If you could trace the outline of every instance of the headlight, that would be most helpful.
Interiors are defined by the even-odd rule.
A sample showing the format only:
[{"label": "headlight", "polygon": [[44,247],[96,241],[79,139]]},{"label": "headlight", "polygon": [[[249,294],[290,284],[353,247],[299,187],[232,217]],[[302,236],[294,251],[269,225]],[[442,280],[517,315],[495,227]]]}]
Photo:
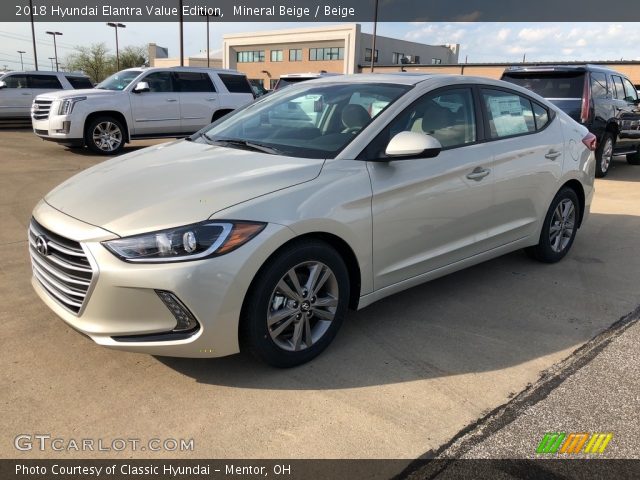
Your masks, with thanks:
[{"label": "headlight", "polygon": [[76,103],[87,99],[87,96],[79,96],[77,97],[72,97],[64,99],[60,104],[58,115],[67,115],[71,113]]},{"label": "headlight", "polygon": [[227,253],[239,247],[253,238],[265,228],[266,224],[259,222],[229,221],[215,221],[211,220],[196,224],[102,242],[105,247],[122,260],[130,262],[143,263],[173,262],[195,260]]}]

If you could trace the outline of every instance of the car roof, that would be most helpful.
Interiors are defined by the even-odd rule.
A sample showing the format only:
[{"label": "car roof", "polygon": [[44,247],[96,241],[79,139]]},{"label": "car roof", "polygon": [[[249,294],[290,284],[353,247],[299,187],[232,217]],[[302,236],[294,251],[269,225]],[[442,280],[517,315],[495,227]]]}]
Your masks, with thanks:
[{"label": "car roof", "polygon": [[230,69],[222,69],[202,67],[174,66],[169,67],[135,67],[127,69],[121,71],[136,71],[140,72],[155,71],[163,71],[192,72],[203,72],[225,74],[242,75],[244,76],[245,74],[236,70]]},{"label": "car roof", "polygon": [[614,73],[620,73],[610,68],[598,65],[585,63],[586,64],[571,64],[573,65],[561,64],[535,65],[529,66],[517,66],[507,67],[504,73],[518,73],[541,72],[577,72],[596,71]]},{"label": "car roof", "polygon": [[[423,81],[436,77],[440,78],[448,75],[415,73],[405,72],[400,72],[396,73],[384,73],[380,74],[372,73],[364,73],[343,75],[333,76],[335,75],[325,76],[314,79],[314,83],[328,83],[344,81],[355,82],[388,83],[392,83],[410,85],[415,85]],[[452,77],[458,77],[458,75],[450,75]]]},{"label": "car roof", "polygon": [[65,76],[87,77],[88,79],[87,75],[81,72],[61,72],[51,71],[39,70],[37,71],[11,71],[3,72],[2,74],[18,74],[41,75],[56,75],[61,74]]}]

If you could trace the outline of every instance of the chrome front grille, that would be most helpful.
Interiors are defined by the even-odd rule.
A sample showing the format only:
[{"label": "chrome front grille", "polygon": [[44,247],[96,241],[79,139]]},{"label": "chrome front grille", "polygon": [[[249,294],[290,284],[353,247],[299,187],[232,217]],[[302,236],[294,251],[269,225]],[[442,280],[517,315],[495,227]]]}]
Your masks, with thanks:
[{"label": "chrome front grille", "polygon": [[36,98],[33,103],[32,108],[32,115],[33,119],[38,120],[44,120],[49,118],[50,111],[53,101],[51,100],[40,99]]},{"label": "chrome front grille", "polygon": [[85,252],[80,244],[47,230],[32,219],[29,228],[29,245],[33,274],[35,278],[48,294],[58,303],[76,315],[80,312],[90,287],[93,275],[93,271]]}]

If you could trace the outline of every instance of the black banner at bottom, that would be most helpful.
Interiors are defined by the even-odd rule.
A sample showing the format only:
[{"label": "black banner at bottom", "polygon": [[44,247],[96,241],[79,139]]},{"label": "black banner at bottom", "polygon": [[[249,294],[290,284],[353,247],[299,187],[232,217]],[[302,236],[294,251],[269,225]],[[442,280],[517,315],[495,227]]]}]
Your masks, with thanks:
[{"label": "black banner at bottom", "polygon": [[440,480],[495,479],[543,480],[548,479],[640,479],[640,460],[586,459],[571,458],[567,459],[507,459],[493,460],[465,459],[399,460],[395,459],[375,460],[184,460],[174,459],[150,460],[29,460],[9,459],[0,460],[0,480],[95,480],[184,480],[205,479],[218,480],[272,478],[292,480],[341,479],[358,480],[363,479],[388,479],[401,480],[436,479]]}]

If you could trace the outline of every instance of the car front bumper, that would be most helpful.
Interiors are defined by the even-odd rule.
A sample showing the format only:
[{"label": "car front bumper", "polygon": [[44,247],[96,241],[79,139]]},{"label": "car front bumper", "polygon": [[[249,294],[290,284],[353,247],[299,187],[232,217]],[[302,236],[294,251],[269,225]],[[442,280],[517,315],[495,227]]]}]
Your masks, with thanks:
[{"label": "car front bumper", "polygon": [[39,120],[32,117],[32,125],[34,133],[41,138],[47,140],[65,144],[81,144],[84,142],[83,123],[76,118],[74,119],[69,115],[52,115],[47,118]]},{"label": "car front bumper", "polygon": [[[99,344],[111,348],[163,356],[192,357],[219,357],[239,352],[238,329],[241,307],[248,289],[257,271],[278,246],[293,237],[293,233],[286,227],[271,223],[254,239],[231,253],[217,257],[196,261],[154,264],[137,264],[125,262],[117,258],[102,245],[102,241],[117,238],[114,234],[72,218],[41,201],[34,211],[33,217],[41,226],[54,233],[62,234],[67,238],[80,243],[94,269],[90,287],[79,312],[75,314],[53,297],[35,275],[31,278],[34,289],[47,306],[73,328],[86,335]],[[188,309],[200,324],[195,332],[175,334],[171,333],[178,322],[157,294],[157,290],[172,292]],[[32,247],[31,256],[39,254]]]}]

